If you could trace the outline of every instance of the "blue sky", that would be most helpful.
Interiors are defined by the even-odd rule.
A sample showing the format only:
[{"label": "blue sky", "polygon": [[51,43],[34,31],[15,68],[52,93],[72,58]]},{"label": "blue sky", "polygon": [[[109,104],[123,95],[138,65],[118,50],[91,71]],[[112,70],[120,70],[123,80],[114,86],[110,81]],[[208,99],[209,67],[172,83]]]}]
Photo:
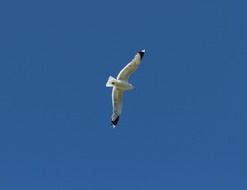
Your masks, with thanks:
[{"label": "blue sky", "polygon": [[[137,1],[127,0],[119,2],[111,0],[101,1],[25,1],[17,1],[13,0],[0,3],[0,137],[0,189],[7,190],[63,190],[74,189],[140,190],[159,189],[176,190],[185,189],[192,190],[247,189],[247,154],[246,150],[247,116],[247,91],[246,87],[247,77],[247,48],[246,1],[214,0]],[[124,95],[124,110],[117,129],[110,128],[111,106],[111,90],[104,86],[109,75],[116,76],[122,67],[130,61],[136,52],[144,47],[147,52],[140,67],[130,80],[137,89]]]}]

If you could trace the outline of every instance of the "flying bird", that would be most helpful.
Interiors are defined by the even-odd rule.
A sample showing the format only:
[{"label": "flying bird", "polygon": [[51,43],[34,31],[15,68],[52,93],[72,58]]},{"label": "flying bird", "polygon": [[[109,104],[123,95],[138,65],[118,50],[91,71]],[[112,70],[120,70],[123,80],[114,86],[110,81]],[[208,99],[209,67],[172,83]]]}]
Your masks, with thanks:
[{"label": "flying bird", "polygon": [[134,89],[134,86],[128,82],[128,80],[131,75],[137,69],[140,64],[143,57],[144,57],[145,51],[146,50],[142,50],[138,52],[137,52],[133,59],[120,71],[116,78],[109,76],[108,80],[106,84],[106,87],[112,87],[112,102],[113,110],[111,122],[112,122],[112,127],[115,128],[118,122],[122,111],[123,99],[123,92],[127,90],[131,90]]}]

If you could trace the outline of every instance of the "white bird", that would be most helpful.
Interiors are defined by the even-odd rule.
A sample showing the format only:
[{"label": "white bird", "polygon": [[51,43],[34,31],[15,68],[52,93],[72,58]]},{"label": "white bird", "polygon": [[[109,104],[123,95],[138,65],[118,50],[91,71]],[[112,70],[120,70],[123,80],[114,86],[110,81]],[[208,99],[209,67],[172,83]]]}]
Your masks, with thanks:
[{"label": "white bird", "polygon": [[111,76],[110,75],[106,84],[106,87],[112,87],[112,103],[113,109],[112,118],[111,120],[113,128],[115,128],[118,122],[122,111],[122,107],[123,103],[122,102],[123,92],[127,90],[131,90],[135,87],[133,85],[128,82],[128,80],[131,74],[137,69],[140,64],[143,57],[145,53],[145,50],[142,50],[138,52],[134,57],[119,73],[116,79],[113,77]]}]

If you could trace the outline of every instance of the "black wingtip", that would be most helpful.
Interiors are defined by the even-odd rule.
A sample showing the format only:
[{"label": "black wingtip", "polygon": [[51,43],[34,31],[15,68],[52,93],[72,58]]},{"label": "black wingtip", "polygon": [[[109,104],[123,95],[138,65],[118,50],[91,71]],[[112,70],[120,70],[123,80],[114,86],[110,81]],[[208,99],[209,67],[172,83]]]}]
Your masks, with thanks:
[{"label": "black wingtip", "polygon": [[138,52],[140,54],[141,60],[143,58],[145,53],[145,49],[143,50],[142,50]]},{"label": "black wingtip", "polygon": [[112,120],[112,124],[115,126],[116,126],[119,120],[120,116],[119,116],[114,120]]}]

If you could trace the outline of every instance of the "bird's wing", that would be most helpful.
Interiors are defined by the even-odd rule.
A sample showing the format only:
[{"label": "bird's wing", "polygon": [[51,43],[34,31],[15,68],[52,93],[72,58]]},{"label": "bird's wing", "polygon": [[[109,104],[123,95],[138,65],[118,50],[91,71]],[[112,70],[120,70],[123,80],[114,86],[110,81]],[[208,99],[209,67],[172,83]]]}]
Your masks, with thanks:
[{"label": "bird's wing", "polygon": [[118,89],[115,87],[113,87],[112,94],[112,102],[113,108],[112,119],[112,123],[115,127],[116,126],[119,120],[122,110],[122,104],[123,90]]},{"label": "bird's wing", "polygon": [[141,62],[142,57],[143,58],[145,51],[146,50],[141,50],[143,51],[139,51],[131,61],[120,71],[117,77],[118,80],[128,81],[128,79],[132,73],[136,70]]}]

